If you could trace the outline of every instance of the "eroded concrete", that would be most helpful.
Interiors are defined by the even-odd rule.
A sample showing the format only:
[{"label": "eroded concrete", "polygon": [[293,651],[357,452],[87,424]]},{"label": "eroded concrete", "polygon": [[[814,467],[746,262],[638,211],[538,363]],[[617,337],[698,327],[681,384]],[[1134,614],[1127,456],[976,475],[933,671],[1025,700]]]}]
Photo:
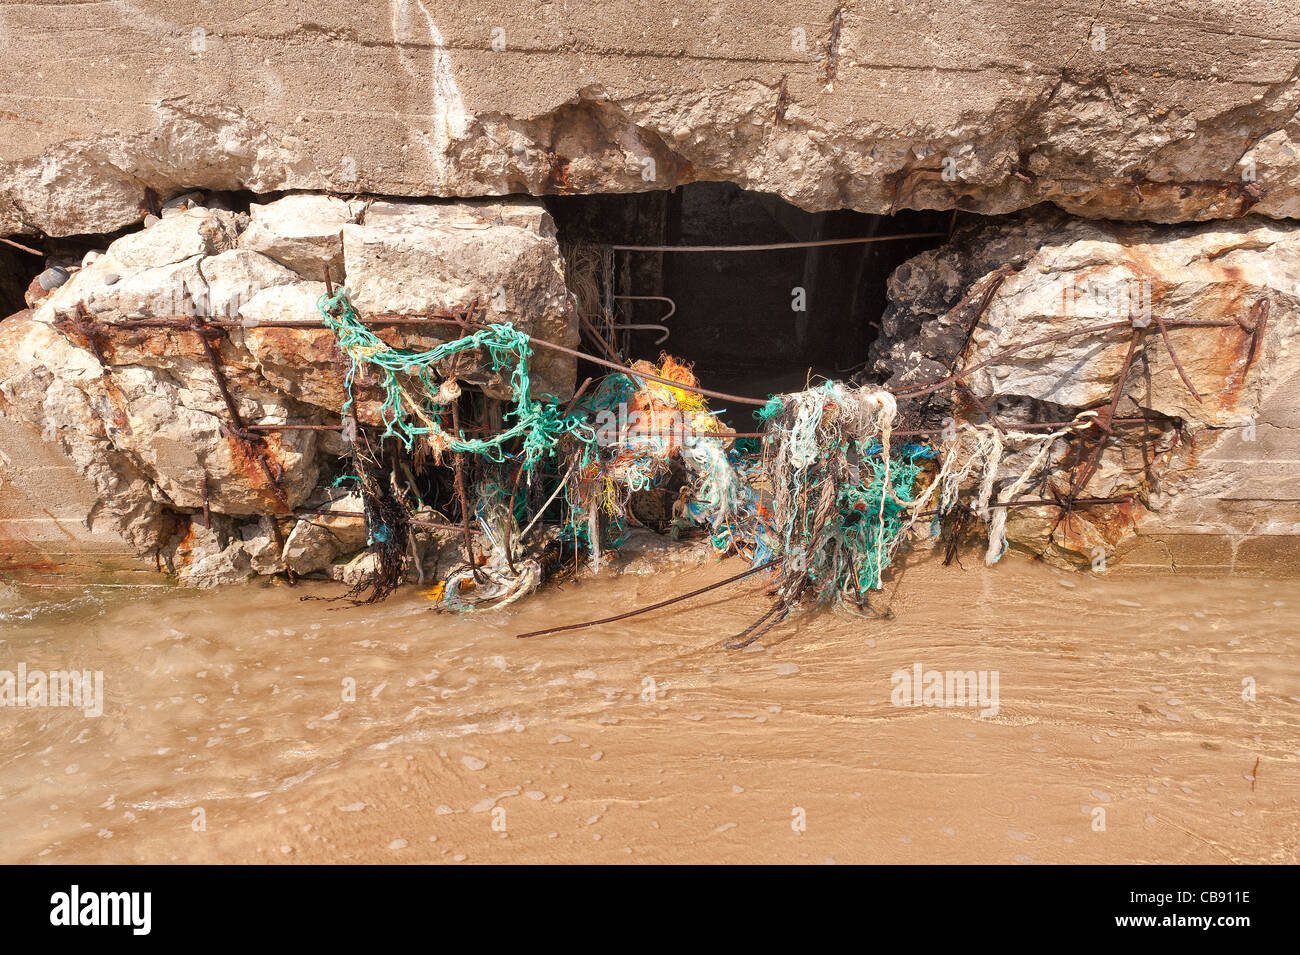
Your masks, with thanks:
[{"label": "eroded concrete", "polygon": [[185,188],[461,196],[663,189],[695,180],[730,180],[813,209],[953,208],[1001,214],[1048,199],[1080,215],[1161,221],[1231,217],[1248,211],[1290,217],[1300,209],[1297,32],[1287,5],[1270,0],[1193,2],[983,3],[804,0],[777,8],[733,0],[688,13],[674,4],[555,3],[438,5],[412,0],[366,5],[317,0],[286,6],[144,2],[8,6],[0,16],[0,49],[11,84],[0,95],[0,230],[63,234],[104,232],[138,221],[146,188],[164,197]]}]

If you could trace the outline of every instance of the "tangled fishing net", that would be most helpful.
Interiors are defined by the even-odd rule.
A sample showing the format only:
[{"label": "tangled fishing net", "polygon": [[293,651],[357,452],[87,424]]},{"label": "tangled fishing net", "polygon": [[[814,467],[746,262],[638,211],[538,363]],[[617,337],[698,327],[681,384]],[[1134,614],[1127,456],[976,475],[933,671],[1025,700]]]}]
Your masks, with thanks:
[{"label": "tangled fishing net", "polygon": [[[378,413],[384,428],[378,442],[393,436],[410,452],[416,446],[438,464],[446,453],[476,455],[498,465],[512,459],[528,477],[553,454],[561,441],[568,436],[588,447],[595,438],[582,415],[562,412],[551,396],[532,396],[528,368],[532,352],[528,336],[507,323],[495,324],[425,351],[393,348],[361,321],[342,287],[332,296],[322,296],[317,305],[324,324],[334,332],[340,349],[350,358],[345,383],[347,397],[340,413],[346,421],[354,403],[353,389],[358,369],[364,364],[375,373],[385,396]],[[482,602],[508,603],[537,588],[541,574],[536,562],[515,562],[514,548],[506,544],[516,522],[512,509],[480,505],[475,518],[490,545],[487,561],[454,573],[443,584],[441,601],[451,609],[463,609]],[[474,349],[485,353],[494,373],[508,367],[513,406],[502,418],[508,425],[492,437],[472,439],[445,429],[441,418],[459,399],[462,391],[454,378],[436,379],[434,367],[443,360]],[[390,538],[393,501],[370,489],[364,472],[360,478],[372,550],[381,556],[377,574],[353,591],[368,587],[374,592],[367,602],[391,592],[390,580],[405,570],[392,551],[406,546],[405,536]],[[509,455],[504,448],[518,438],[519,450]]]},{"label": "tangled fishing net", "polygon": [[[896,399],[888,392],[831,381],[802,392],[774,397],[755,414],[767,425],[763,456],[763,471],[770,500],[770,518],[757,534],[771,527],[778,539],[766,549],[783,555],[778,592],[787,605],[801,599],[862,605],[870,591],[881,588],[883,575],[911,530],[928,517],[931,534],[958,503],[962,488],[977,481],[976,512],[990,524],[986,563],[993,564],[1006,552],[1006,505],[1014,501],[1043,469],[1059,439],[1071,433],[1073,425],[1047,434],[1000,430],[992,424],[953,423],[938,449],[916,443],[893,444]],[[1027,463],[997,494],[997,507],[991,502],[1009,450]]]},{"label": "tangled fishing net", "polygon": [[664,354],[658,365],[643,361],[635,363],[628,373],[608,376],[597,390],[578,407],[594,420],[597,451],[577,461],[565,486],[569,517],[565,535],[587,550],[593,565],[599,568],[605,546],[617,546],[625,537],[633,494],[660,489],[673,474],[676,463],[689,475],[674,504],[673,531],[705,524],[718,551],[727,552],[737,543],[735,528],[746,516],[754,494],[742,479],[738,456],[728,449],[728,430],[697,393],[637,376],[637,372],[679,382],[693,389],[698,383],[689,367]]},{"label": "tangled fishing net", "polygon": [[[345,379],[346,400],[340,413],[346,418],[354,403],[353,388],[358,367],[363,363],[377,371],[385,397],[378,413],[385,427],[381,438],[396,437],[409,451],[417,440],[423,439],[437,462],[445,451],[477,454],[497,463],[505,461],[504,444],[521,438],[521,458],[529,471],[543,458],[550,455],[563,436],[572,433],[588,434],[589,430],[580,416],[562,413],[554,400],[542,400],[531,395],[528,364],[533,353],[528,336],[507,323],[495,324],[423,352],[391,347],[365,325],[357,314],[342,287],[332,297],[322,296],[317,305],[325,325],[335,333],[339,346],[351,359]],[[472,349],[486,351],[493,373],[509,366],[513,406],[503,417],[511,424],[490,438],[472,439],[448,433],[438,419],[462,393],[454,379],[434,380],[435,364]]]},{"label": "tangled fishing net", "polygon": [[863,603],[869,590],[877,589],[906,527],[916,482],[933,450],[919,445],[906,445],[895,455],[891,439],[896,408],[892,394],[828,381],[820,387],[773,398],[757,413],[767,426],[763,457],[771,501],[771,521],[784,559],[780,573],[782,598],[790,602],[809,595],[819,603],[845,599]]},{"label": "tangled fishing net", "polygon": [[[440,463],[444,454],[474,456],[486,465],[472,508],[463,508],[481,544],[432,591],[440,606],[455,611],[510,604],[536,589],[545,575],[541,561],[529,556],[530,534],[547,513],[558,530],[549,536],[597,568],[637,522],[631,504],[638,493],[676,491],[669,531],[673,535],[704,528],[717,554],[738,553],[756,566],[774,565],[777,609],[764,617],[775,621],[798,604],[864,607],[912,531],[925,521],[932,536],[969,486],[976,486],[974,511],[990,525],[986,561],[993,564],[1006,552],[1006,509],[1040,474],[1057,446],[1079,423],[1044,435],[964,423],[947,428],[938,447],[894,440],[897,405],[890,392],[829,381],[799,392],[774,396],[755,413],[765,429],[759,453],[745,453],[700,393],[692,368],[667,354],[605,377],[591,394],[562,410],[551,396],[533,396],[529,382],[530,340],[510,324],[491,325],[423,352],[391,347],[362,323],[342,290],[319,300],[319,312],[349,358],[345,420],[353,405],[352,388],[358,369],[366,365],[382,390],[380,446],[387,437]],[[379,572],[352,595],[374,600],[390,592],[405,572],[409,515],[367,457],[356,463],[372,550],[379,555]],[[437,363],[476,350],[493,371],[508,372],[512,403],[497,434],[475,439],[445,427],[445,416],[462,395],[455,379],[437,376]]]},{"label": "tangled fishing net", "polygon": [[[537,560],[524,557],[518,542],[522,536],[516,531],[516,520],[498,486],[484,487],[475,517],[482,532],[481,540],[486,542],[486,558],[475,567],[466,566],[456,569],[435,589],[435,597],[439,605],[446,610],[461,612],[488,607],[497,608],[507,606],[536,590],[542,582],[542,568]],[[514,538],[513,543],[505,536],[511,532]]]}]

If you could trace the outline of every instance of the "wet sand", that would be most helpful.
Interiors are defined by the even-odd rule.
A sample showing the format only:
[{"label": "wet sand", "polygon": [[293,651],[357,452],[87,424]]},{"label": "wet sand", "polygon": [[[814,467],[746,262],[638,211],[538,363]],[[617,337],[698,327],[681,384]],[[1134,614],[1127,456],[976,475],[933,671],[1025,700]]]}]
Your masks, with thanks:
[{"label": "wet sand", "polygon": [[[107,700],[99,719],[71,709],[0,707],[0,862],[642,862],[923,863],[1296,862],[1300,822],[1300,582],[1290,580],[1104,576],[1066,572],[1012,558],[989,570],[972,554],[963,569],[917,560],[892,596],[893,619],[860,619],[827,612],[795,616],[742,653],[719,647],[767,608],[753,580],[614,625],[519,641],[514,633],[616,613],[721,579],[744,568],[736,559],[647,577],[628,574],[553,587],[508,610],[455,617],[437,614],[413,588],[374,608],[298,599],[338,593],[337,586],[258,584],[213,593],[0,585],[0,668],[102,669]],[[924,670],[998,671],[999,709],[893,706],[891,674]],[[1255,701],[1243,701],[1243,680],[1254,680]]]}]

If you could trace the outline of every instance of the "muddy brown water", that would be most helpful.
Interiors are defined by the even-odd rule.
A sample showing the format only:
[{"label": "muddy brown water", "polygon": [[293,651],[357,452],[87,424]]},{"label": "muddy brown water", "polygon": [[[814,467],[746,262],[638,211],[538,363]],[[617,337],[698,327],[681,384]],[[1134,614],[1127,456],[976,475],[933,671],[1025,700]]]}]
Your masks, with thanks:
[{"label": "muddy brown water", "polygon": [[[825,612],[795,616],[745,652],[725,652],[719,644],[767,606],[752,580],[617,625],[520,641],[514,633],[610,614],[719,580],[743,568],[737,561],[569,583],[506,610],[459,616],[438,615],[414,588],[372,608],[298,599],[338,588],[255,584],[217,592],[0,584],[0,670],[102,670],[105,700],[101,717],[57,707],[0,707],[0,862],[996,862],[1296,862],[1300,822],[1300,586],[1294,579],[1117,577],[1060,571],[1010,557],[991,570],[968,558],[964,570],[917,560],[893,595],[893,619],[862,619]],[[997,706],[894,706],[902,681],[920,665],[923,684],[929,670],[997,673]]]}]

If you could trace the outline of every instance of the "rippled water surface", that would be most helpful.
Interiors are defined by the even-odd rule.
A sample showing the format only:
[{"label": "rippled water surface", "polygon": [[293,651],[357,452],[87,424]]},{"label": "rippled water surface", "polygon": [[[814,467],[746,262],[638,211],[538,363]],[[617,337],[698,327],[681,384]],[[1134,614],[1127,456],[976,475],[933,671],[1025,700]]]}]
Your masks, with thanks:
[{"label": "rippled water surface", "polygon": [[[892,619],[863,619],[826,612],[793,617],[742,653],[720,648],[768,606],[754,579],[619,624],[519,641],[514,633],[615,613],[719,580],[743,568],[737,561],[589,580],[546,591],[508,610],[456,617],[437,614],[414,588],[372,608],[299,599],[338,588],[259,584],[216,592],[0,584],[0,670],[102,670],[106,700],[97,719],[72,708],[0,707],[0,862],[134,862],[701,861],[766,862],[1296,862],[1300,823],[1300,584],[1293,580],[1098,577],[1008,559],[991,570],[968,558],[964,570],[920,561],[893,592]],[[998,673],[997,714],[970,707],[894,706],[892,675],[932,670]]]}]

